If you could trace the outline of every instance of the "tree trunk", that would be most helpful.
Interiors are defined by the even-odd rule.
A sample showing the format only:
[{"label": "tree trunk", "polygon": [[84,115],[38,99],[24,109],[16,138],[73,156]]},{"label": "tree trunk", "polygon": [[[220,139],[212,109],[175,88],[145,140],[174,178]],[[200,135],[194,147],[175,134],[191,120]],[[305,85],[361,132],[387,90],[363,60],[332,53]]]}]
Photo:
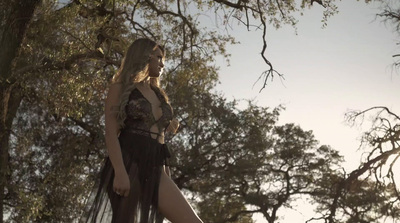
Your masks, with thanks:
[{"label": "tree trunk", "polygon": [[7,184],[9,144],[12,122],[22,99],[22,93],[18,81],[18,77],[13,77],[12,72],[13,68],[12,63],[14,59],[18,56],[18,52],[27,29],[27,26],[33,15],[35,8],[41,0],[4,0],[0,5],[0,11],[5,14],[0,16],[3,22],[0,23],[0,101],[1,105],[0,114],[0,197],[1,201],[0,206],[0,223],[3,223],[4,213],[4,209],[5,189]]}]

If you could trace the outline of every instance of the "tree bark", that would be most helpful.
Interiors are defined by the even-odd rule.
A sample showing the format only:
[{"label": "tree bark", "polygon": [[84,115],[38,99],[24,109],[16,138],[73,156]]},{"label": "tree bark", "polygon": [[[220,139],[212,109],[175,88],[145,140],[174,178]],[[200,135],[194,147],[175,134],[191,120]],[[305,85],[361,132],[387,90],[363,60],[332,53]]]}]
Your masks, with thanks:
[{"label": "tree bark", "polygon": [[24,38],[29,22],[33,16],[34,11],[40,0],[19,0],[15,1],[7,0],[0,3],[0,11],[5,14],[0,16],[3,21],[0,26],[0,100],[1,105],[0,114],[0,197],[1,201],[0,206],[0,223],[4,222],[4,201],[6,190],[8,170],[9,150],[9,145],[12,123],[22,99],[23,95],[19,86],[18,77],[12,77],[13,63],[14,59],[18,56],[19,49]]}]

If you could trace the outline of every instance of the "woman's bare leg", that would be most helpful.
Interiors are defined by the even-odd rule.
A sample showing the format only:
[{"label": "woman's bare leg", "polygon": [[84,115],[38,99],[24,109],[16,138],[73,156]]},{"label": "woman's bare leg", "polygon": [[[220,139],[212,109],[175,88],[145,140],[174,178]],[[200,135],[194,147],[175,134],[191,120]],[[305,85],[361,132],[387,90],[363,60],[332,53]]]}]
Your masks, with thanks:
[{"label": "woman's bare leg", "polygon": [[164,171],[161,171],[159,190],[159,210],[167,219],[173,223],[202,223],[201,219],[198,217],[179,189],[175,184],[170,177],[168,177]]}]

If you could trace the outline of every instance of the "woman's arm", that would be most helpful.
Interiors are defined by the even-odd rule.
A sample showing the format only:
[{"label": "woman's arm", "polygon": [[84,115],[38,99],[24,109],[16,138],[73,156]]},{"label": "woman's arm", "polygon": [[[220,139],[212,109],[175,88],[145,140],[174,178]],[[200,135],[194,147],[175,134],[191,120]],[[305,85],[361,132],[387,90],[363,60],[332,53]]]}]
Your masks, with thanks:
[{"label": "woman's arm", "polygon": [[118,138],[119,131],[120,131],[115,110],[119,107],[119,99],[121,94],[121,90],[122,84],[114,83],[115,84],[110,84],[109,89],[105,103],[105,138],[107,150],[110,160],[114,169],[115,174],[113,187],[115,192],[123,196],[127,196],[129,192],[130,186],[128,175],[123,162],[121,150]]}]

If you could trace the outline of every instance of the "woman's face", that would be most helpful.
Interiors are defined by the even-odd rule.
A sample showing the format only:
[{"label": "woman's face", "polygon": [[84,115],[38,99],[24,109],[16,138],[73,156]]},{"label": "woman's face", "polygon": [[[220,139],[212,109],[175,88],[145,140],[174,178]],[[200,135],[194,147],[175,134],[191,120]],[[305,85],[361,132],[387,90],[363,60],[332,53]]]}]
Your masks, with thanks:
[{"label": "woman's face", "polygon": [[149,76],[152,77],[158,77],[162,74],[164,66],[164,58],[163,53],[159,47],[157,47],[150,56],[149,61]]}]

